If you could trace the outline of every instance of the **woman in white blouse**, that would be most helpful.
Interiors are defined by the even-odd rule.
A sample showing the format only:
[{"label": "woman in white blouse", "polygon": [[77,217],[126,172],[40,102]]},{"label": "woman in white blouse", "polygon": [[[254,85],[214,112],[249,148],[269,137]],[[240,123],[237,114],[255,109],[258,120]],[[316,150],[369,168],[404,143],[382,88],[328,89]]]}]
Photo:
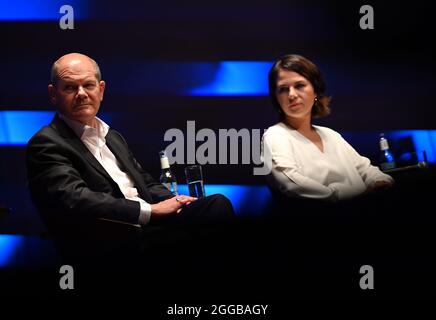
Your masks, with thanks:
[{"label": "woman in white blouse", "polygon": [[371,165],[369,159],[361,156],[342,138],[340,134],[329,128],[312,125],[312,118],[321,117],[330,113],[329,104],[331,98],[325,95],[325,84],[321,73],[315,64],[300,55],[285,55],[274,64],[269,73],[269,92],[273,105],[278,112],[281,121],[267,130],[263,136],[265,160],[271,167],[271,172],[267,178],[272,188],[287,196],[310,199],[320,199],[334,201],[352,198],[376,189],[390,187],[393,183],[393,179],[380,171],[377,167]]}]

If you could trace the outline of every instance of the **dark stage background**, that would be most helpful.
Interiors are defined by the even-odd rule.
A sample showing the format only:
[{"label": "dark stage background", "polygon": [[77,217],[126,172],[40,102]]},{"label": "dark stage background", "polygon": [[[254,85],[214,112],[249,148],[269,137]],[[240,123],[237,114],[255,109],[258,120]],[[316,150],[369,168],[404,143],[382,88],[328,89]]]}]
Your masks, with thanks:
[{"label": "dark stage background", "polygon": [[[0,112],[17,111],[53,111],[46,95],[51,63],[67,52],[81,52],[94,58],[99,64],[107,87],[101,110],[111,126],[124,135],[137,159],[156,179],[160,173],[158,151],[170,144],[163,139],[166,130],[176,127],[186,132],[186,121],[195,120],[197,131],[203,128],[218,129],[265,129],[274,124],[277,118],[264,91],[245,93],[193,93],[192,88],[208,85],[219,77],[220,63],[227,61],[271,63],[282,54],[298,53],[314,61],[323,71],[327,85],[327,93],[333,97],[331,115],[315,122],[338,130],[358,151],[378,164],[378,133],[392,132],[392,147],[401,149],[394,133],[436,130],[434,94],[436,90],[436,54],[432,42],[435,34],[434,9],[430,1],[417,0],[406,4],[396,1],[240,1],[71,1],[75,13],[74,30],[62,30],[59,26],[61,1],[48,1],[40,13],[41,19],[17,18],[6,10],[21,3],[23,12],[31,7],[31,1],[8,2],[0,0],[2,12],[0,23]],[[26,187],[24,155],[26,146],[2,144],[0,148],[0,201],[13,208],[12,214],[0,221],[0,233],[38,237],[46,231],[30,200]],[[252,174],[253,165],[204,165],[206,184],[265,186],[263,178]],[[366,3],[374,8],[375,30],[361,30],[359,8]],[[174,165],[176,176],[183,182],[183,165]],[[38,238],[50,253],[51,243]],[[434,134],[427,145],[436,149]],[[16,257],[17,264],[34,258]],[[262,79],[251,79],[266,83],[267,72]],[[24,129],[28,123],[16,123]],[[35,257],[36,264],[45,264]]]}]

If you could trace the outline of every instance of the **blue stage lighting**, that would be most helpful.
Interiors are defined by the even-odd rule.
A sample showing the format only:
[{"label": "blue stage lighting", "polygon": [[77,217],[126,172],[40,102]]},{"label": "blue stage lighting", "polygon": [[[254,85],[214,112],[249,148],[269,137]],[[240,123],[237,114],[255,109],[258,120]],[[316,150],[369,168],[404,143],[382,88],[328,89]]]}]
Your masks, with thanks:
[{"label": "blue stage lighting", "polygon": [[[206,196],[216,194],[223,194],[231,201],[237,214],[244,212],[250,212],[251,215],[261,215],[267,207],[271,200],[271,196],[270,192],[266,186],[240,185],[221,185],[205,184],[205,190]],[[187,184],[178,185],[178,190],[180,194],[190,195]]]},{"label": "blue stage lighting", "polygon": [[[105,76],[116,93],[129,94],[169,95],[184,96],[268,96],[268,84],[267,75],[273,62],[257,61],[229,61],[207,62],[151,62],[135,61],[125,62],[122,66],[112,60],[105,63],[112,64],[111,69],[105,71]],[[133,70],[128,72],[126,77],[126,70]],[[123,73],[123,77],[118,76]]]},{"label": "blue stage lighting", "polygon": [[271,62],[253,61],[224,61],[215,63],[205,63],[199,66],[204,72],[204,84],[190,89],[188,92],[189,95],[198,96],[261,96],[268,95],[268,88],[267,75],[272,64]]},{"label": "blue stage lighting", "polygon": [[0,146],[15,146],[26,145],[29,139],[43,126],[49,123],[54,116],[54,112],[46,111],[0,111]]},{"label": "blue stage lighting", "polygon": [[436,163],[436,130],[399,130],[397,131],[393,131],[388,134],[393,138],[396,139],[407,137],[411,137],[413,141],[415,147],[415,151],[418,157],[419,162],[424,160],[423,152],[425,151],[427,157],[428,163]]},{"label": "blue stage lighting", "polygon": [[88,4],[87,1],[73,0],[64,1],[62,0],[22,0],[6,1],[2,0],[0,3],[0,21],[35,21],[59,20],[63,14],[58,12],[63,5],[71,5],[74,11],[74,18],[79,20],[86,18],[88,9],[87,8]]},{"label": "blue stage lighting", "polygon": [[9,235],[0,235],[0,267],[5,267],[11,264],[11,260],[13,259],[14,253],[18,250],[21,245],[23,241],[23,236]]},{"label": "blue stage lighting", "polygon": [[[45,125],[49,124],[54,116],[55,112],[53,111],[17,111],[9,110],[7,111],[0,111],[0,146],[20,146],[27,145],[28,140],[40,129]],[[109,123],[113,116],[111,112],[108,112],[99,114],[99,117],[104,121]]]}]

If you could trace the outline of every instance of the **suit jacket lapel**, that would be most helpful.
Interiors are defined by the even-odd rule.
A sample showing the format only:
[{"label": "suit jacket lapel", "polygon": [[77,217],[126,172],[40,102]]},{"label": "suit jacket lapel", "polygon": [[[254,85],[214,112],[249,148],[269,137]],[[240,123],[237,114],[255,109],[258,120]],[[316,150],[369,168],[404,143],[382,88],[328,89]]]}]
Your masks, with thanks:
[{"label": "suit jacket lapel", "polygon": [[110,181],[114,182],[113,180],[107,172],[103,167],[83,143],[77,136],[71,128],[56,114],[56,115],[51,124],[59,133],[63,137],[68,140],[69,144],[85,158],[98,172],[104,176]]},{"label": "suit jacket lapel", "polygon": [[151,204],[152,199],[144,184],[143,179],[141,175],[135,168],[132,162],[129,158],[129,151],[124,144],[116,136],[110,129],[106,137],[106,143],[108,147],[112,152],[120,163],[122,167],[122,170],[125,170],[133,180],[141,198]]}]

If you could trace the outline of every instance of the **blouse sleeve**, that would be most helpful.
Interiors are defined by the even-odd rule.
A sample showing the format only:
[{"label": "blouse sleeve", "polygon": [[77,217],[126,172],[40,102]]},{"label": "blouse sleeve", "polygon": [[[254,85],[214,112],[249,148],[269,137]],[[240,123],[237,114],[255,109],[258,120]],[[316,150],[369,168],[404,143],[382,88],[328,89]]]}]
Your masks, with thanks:
[{"label": "blouse sleeve", "polygon": [[271,172],[268,178],[269,182],[273,188],[277,189],[282,193],[290,197],[301,197],[315,199],[321,199],[333,201],[338,201],[338,190],[331,186],[326,186],[302,174],[301,169],[295,160],[294,151],[291,143],[287,140],[288,137],[276,133],[272,134],[265,134],[263,138],[263,156],[265,165],[270,168]]},{"label": "blouse sleeve", "polygon": [[371,165],[370,160],[367,158],[362,156],[344,139],[338,134],[344,145],[347,152],[351,158],[358,172],[362,178],[367,187],[371,187],[378,181],[384,181],[388,182],[392,184],[395,182],[392,177],[380,171],[380,169],[376,166]]}]

